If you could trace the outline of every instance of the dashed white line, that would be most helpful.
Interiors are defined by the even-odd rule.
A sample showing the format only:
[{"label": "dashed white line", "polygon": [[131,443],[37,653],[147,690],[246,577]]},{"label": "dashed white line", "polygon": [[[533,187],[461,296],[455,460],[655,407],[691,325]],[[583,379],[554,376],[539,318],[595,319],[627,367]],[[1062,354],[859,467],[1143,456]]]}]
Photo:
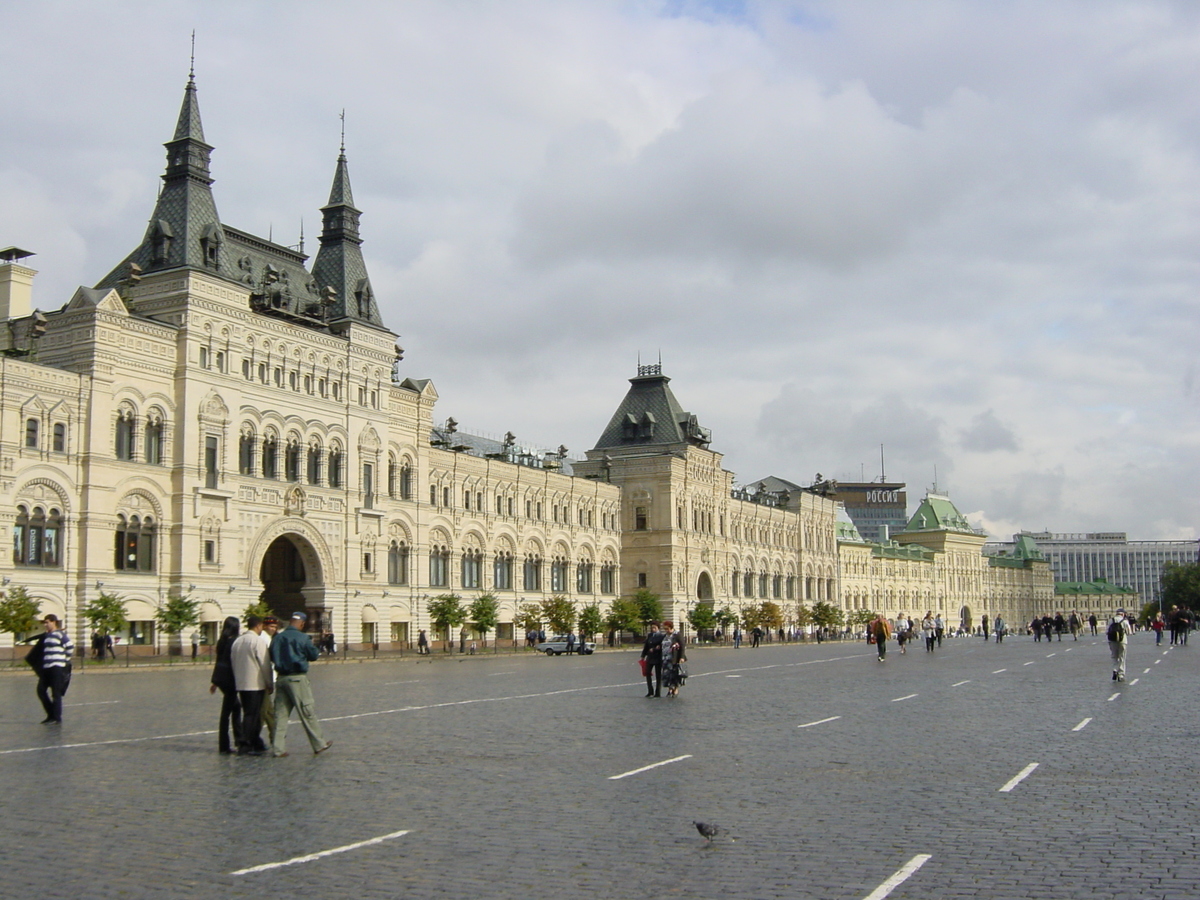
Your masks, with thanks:
[{"label": "dashed white line", "polygon": [[500,675],[514,674],[517,670],[508,670],[504,671],[494,672],[488,674],[488,677],[494,677]]},{"label": "dashed white line", "polygon": [[918,694],[915,693],[896,698],[893,698],[891,702],[898,702],[913,698],[918,696]]},{"label": "dashed white line", "polygon": [[1121,696],[1121,692],[1117,692],[1108,697],[1106,702],[1111,702]]},{"label": "dashed white line", "polygon": [[1161,663],[1161,659],[1159,660],[1155,660],[1153,664],[1156,665],[1160,664]]},{"label": "dashed white line", "polygon": [[1007,782],[1004,786],[999,789],[999,792],[1011,792],[1016,786],[1033,772],[1040,764],[1035,762],[1025,767],[1023,770]]},{"label": "dashed white line", "polygon": [[193,732],[109,740],[45,746],[0,750],[0,755],[34,752],[45,750],[58,750],[123,744],[172,739],[177,738],[203,736],[215,734],[215,730]]},{"label": "dashed white line", "polygon": [[229,875],[236,876],[265,871],[307,862],[356,849],[377,844],[409,834],[409,830],[402,830],[388,834],[343,846],[297,857],[280,862],[263,864],[230,872]]},{"label": "dashed white line", "polygon": [[743,677],[743,676],[736,674],[731,674],[724,676],[731,679],[735,678],[739,678]]},{"label": "dashed white line", "polygon": [[1045,658],[1051,658],[1055,656],[1056,656],[1056,652],[1052,652],[1054,653],[1047,654],[1047,657]]},{"label": "dashed white line", "polygon": [[1072,729],[1073,732],[1077,732],[1082,730],[1092,721],[1092,717],[1085,718],[1077,725]]},{"label": "dashed white line", "polygon": [[1145,670],[1144,668],[1143,674],[1147,674],[1151,671],[1150,668],[1146,668]]},{"label": "dashed white line", "polygon": [[971,682],[968,678],[968,680],[964,680],[953,684],[950,686],[955,687],[960,686]]},{"label": "dashed white line", "polygon": [[1023,666],[1026,666],[1034,664],[1034,661],[1030,661],[1023,663]]},{"label": "dashed white line", "polygon": [[803,724],[796,726],[799,728],[806,728],[840,719],[842,716],[833,716],[827,718]]},{"label": "dashed white line", "polygon": [[690,758],[692,754],[685,755],[662,761],[633,770],[628,771],[614,776],[610,776],[608,780],[618,780],[663,766]]},{"label": "dashed white line", "polygon": [[1140,679],[1138,678],[1134,678],[1133,680],[1129,682],[1130,686],[1136,685]]},{"label": "dashed white line", "polygon": [[419,680],[405,680],[401,681],[398,681],[383,683],[384,686],[419,683]]},{"label": "dashed white line", "polygon": [[1007,671],[1006,667],[1001,669],[995,670],[990,674],[999,674]]},{"label": "dashed white line", "polygon": [[123,701],[117,700],[112,700],[108,701],[100,701],[77,703],[70,703],[64,704],[64,707],[81,707],[99,705],[109,705],[121,703]]},{"label": "dashed white line", "polygon": [[931,854],[918,854],[875,889],[863,900],[882,900],[891,894],[891,892],[914,874],[931,858]]}]

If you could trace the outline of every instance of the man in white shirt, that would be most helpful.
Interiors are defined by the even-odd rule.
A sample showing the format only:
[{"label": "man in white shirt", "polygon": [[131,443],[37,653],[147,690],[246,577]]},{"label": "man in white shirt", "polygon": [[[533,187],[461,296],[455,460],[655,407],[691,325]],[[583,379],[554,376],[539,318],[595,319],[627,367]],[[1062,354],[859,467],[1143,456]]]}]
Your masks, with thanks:
[{"label": "man in white shirt", "polygon": [[257,616],[249,616],[247,620],[247,630],[235,640],[231,648],[231,660],[237,689],[242,708],[242,731],[239,737],[238,755],[263,755],[267,748],[261,737],[262,717],[261,713],[266,695],[273,690],[271,661],[269,651],[269,643],[262,640],[263,620]]}]

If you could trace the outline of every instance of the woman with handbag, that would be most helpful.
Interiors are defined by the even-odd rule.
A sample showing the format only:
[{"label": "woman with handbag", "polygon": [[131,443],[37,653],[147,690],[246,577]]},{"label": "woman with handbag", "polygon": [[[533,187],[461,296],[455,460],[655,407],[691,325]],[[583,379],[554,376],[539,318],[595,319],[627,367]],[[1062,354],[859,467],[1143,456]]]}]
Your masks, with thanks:
[{"label": "woman with handbag", "polygon": [[667,688],[667,697],[675,697],[685,681],[687,676],[685,663],[686,659],[682,637],[679,633],[675,631],[672,621],[663,621],[664,636],[662,641],[663,683]]},{"label": "woman with handbag", "polygon": [[[218,688],[223,693],[218,736],[220,754],[231,754],[240,742],[241,732],[241,711],[232,664],[231,651],[232,644],[239,634],[239,620],[231,615],[225,619],[221,635],[216,646],[215,661],[210,687],[210,693],[215,693]],[[232,725],[232,740],[229,732]]]}]

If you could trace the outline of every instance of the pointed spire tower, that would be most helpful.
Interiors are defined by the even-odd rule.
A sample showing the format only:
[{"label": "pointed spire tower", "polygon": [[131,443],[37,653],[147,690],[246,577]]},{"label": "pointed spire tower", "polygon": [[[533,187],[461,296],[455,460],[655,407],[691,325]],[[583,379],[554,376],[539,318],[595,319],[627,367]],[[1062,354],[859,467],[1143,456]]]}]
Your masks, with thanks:
[{"label": "pointed spire tower", "polygon": [[164,145],[167,151],[167,166],[162,178],[163,183],[143,241],[139,247],[96,287],[112,287],[127,275],[130,263],[136,263],[145,273],[183,267],[200,269],[229,277],[231,272],[226,260],[225,240],[211,188],[210,157],[213,147],[205,142],[193,70],[189,75],[174,136]]},{"label": "pointed spire tower", "polygon": [[383,327],[361,250],[362,240],[359,235],[359,220],[362,212],[354,206],[347,162],[343,137],[328,203],[321,210],[323,222],[319,248],[312,271],[318,291],[324,293],[327,288],[334,289],[333,302],[328,318],[331,324],[352,321]]}]

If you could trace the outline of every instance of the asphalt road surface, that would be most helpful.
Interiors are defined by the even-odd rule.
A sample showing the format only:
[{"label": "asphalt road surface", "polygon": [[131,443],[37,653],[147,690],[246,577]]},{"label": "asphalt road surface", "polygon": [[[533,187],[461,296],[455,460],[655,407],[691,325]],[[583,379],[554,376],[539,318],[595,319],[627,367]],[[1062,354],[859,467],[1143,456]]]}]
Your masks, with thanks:
[{"label": "asphalt road surface", "polygon": [[[314,665],[310,679],[331,751],[314,757],[297,723],[288,731],[289,758],[220,757],[215,734],[220,698],[209,695],[207,667],[85,674],[74,679],[61,727],[42,725],[32,674],[0,677],[0,783],[5,801],[0,830],[0,896],[7,898],[526,898],[535,896],[732,898],[929,898],[1194,900],[1200,893],[1200,793],[1193,770],[1200,730],[1194,698],[1200,646],[1172,649],[1140,634],[1131,640],[1127,683],[1113,683],[1103,637],[1061,642],[948,640],[932,655],[918,645],[902,657],[893,643],[884,664],[861,642],[691,650],[691,679],[677,699],[646,699],[633,652],[599,652],[590,657],[490,656]],[[692,825],[693,819],[717,824],[722,832],[709,844]]]}]

